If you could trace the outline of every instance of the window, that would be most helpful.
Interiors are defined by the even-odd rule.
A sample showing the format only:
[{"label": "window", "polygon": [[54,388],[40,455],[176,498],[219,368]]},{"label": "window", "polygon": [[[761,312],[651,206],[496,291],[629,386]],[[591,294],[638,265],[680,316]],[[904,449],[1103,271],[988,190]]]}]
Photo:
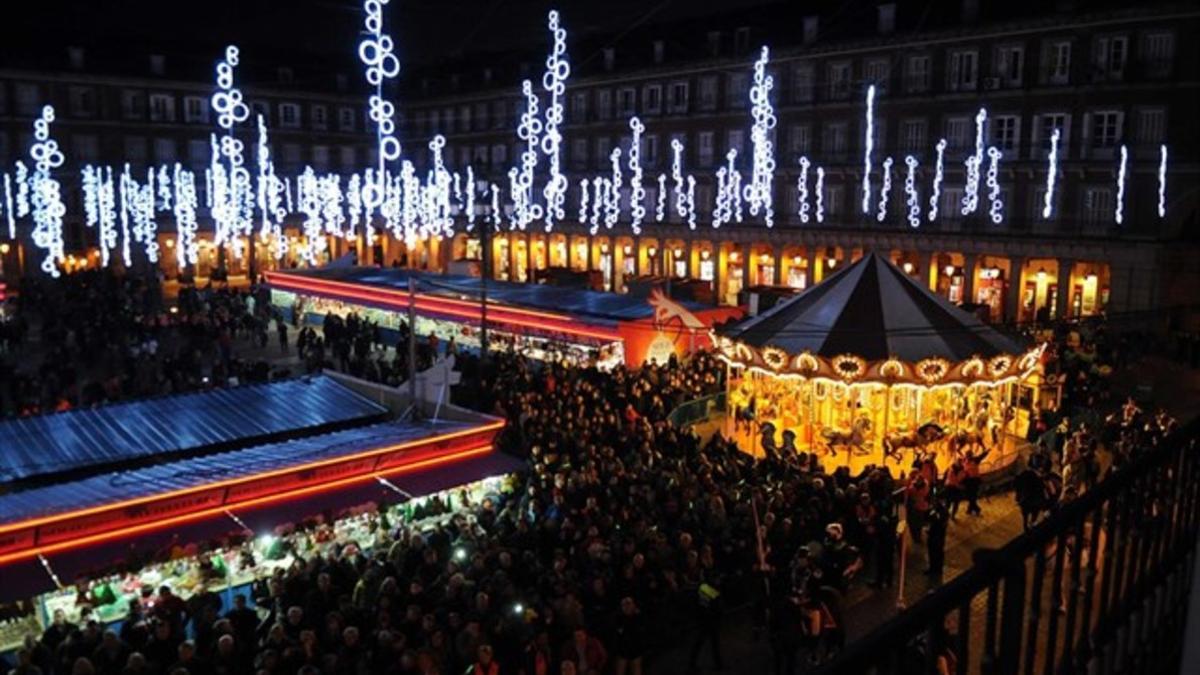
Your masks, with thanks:
[{"label": "window", "polygon": [[485,145],[475,145],[472,157],[472,163],[481,166],[487,164],[488,158],[488,147]]},{"label": "window", "polygon": [[671,83],[670,93],[669,112],[676,113],[686,113],[688,108],[689,96],[689,83],[685,81]]},{"label": "window", "polygon": [[571,103],[571,114],[575,122],[588,122],[588,91],[579,91],[572,94]]},{"label": "window", "polygon": [[357,162],[356,151],[353,146],[339,146],[339,161],[343,171],[353,171],[358,169]]},{"label": "window", "polygon": [[136,91],[127,90],[122,92],[122,114],[125,119],[142,119],[145,115],[145,99],[143,93]]},{"label": "window", "polygon": [[809,153],[811,150],[811,127],[808,125],[792,125],[789,130],[789,148],[793,156],[792,160],[798,160],[799,156]]},{"label": "window", "polygon": [[184,98],[184,118],[186,122],[193,123],[208,123],[208,102],[206,98],[198,96],[188,96]]},{"label": "window", "polygon": [[288,166],[294,168],[298,168],[301,162],[301,149],[298,143],[284,143],[282,146],[281,155],[283,163]]},{"label": "window", "polygon": [[271,118],[269,105],[263,101],[253,101],[250,103],[251,113],[251,119],[257,119],[260,115],[266,122],[270,123]]},{"label": "window", "polygon": [[1108,187],[1090,186],[1084,188],[1083,203],[1083,216],[1086,224],[1095,225],[1108,222],[1114,214],[1112,189]]},{"label": "window", "polygon": [[829,64],[829,97],[834,100],[841,100],[849,97],[850,90],[851,64],[848,62]]},{"label": "window", "polygon": [[328,126],[328,108],[323,105],[314,105],[311,109],[311,118],[313,128],[317,130],[326,130]]},{"label": "window", "polygon": [[149,97],[150,111],[150,117],[151,121],[160,122],[174,122],[175,114],[174,97],[168,94],[153,94]]},{"label": "window", "polygon": [[491,156],[490,161],[493,166],[501,166],[507,162],[507,146],[503,144],[494,144],[491,149]]},{"label": "window", "polygon": [[1006,157],[1010,157],[1014,155],[1018,148],[1019,141],[1020,117],[1015,115],[995,115],[990,120],[988,126],[991,138],[991,144],[1003,151]]},{"label": "window", "polygon": [[210,141],[202,139],[193,139],[188,141],[188,158],[192,163],[197,164],[204,162],[208,159],[211,150]]},{"label": "window", "polygon": [[943,185],[942,190],[941,198],[938,211],[938,221],[942,220],[954,222],[960,220],[962,216],[961,212],[963,196],[963,187]]},{"label": "window", "polygon": [[999,81],[999,85],[1003,87],[1018,87],[1022,85],[1024,62],[1024,47],[1017,45],[1008,45],[996,48],[995,61],[995,75]]},{"label": "window", "polygon": [[1092,113],[1091,136],[1093,148],[1100,149],[1116,147],[1121,138],[1121,132],[1123,112],[1117,111],[1099,111]]},{"label": "window", "polygon": [[612,118],[612,91],[608,89],[601,89],[596,91],[596,114],[598,119],[605,120]]},{"label": "window", "polygon": [[1136,142],[1145,147],[1152,147],[1161,144],[1165,139],[1165,110],[1161,108],[1145,108],[1137,110],[1136,125]]},{"label": "window", "polygon": [[162,164],[173,162],[176,158],[176,143],[174,139],[170,138],[156,138],[154,141],[154,158],[157,163]]},{"label": "window", "polygon": [[284,103],[279,106],[280,126],[287,128],[296,128],[300,126],[300,109],[299,105],[292,103]]},{"label": "window", "polygon": [[93,90],[89,87],[80,87],[72,86],[69,90],[70,109],[72,116],[83,117],[89,117],[95,114],[95,96]]},{"label": "window", "polygon": [[948,149],[955,150],[966,148],[968,144],[968,137],[971,126],[971,122],[970,118],[964,117],[952,117],[946,119],[945,126],[945,131],[944,135],[947,141]]},{"label": "window", "polygon": [[16,86],[16,102],[17,112],[22,115],[36,115],[40,112],[41,98],[38,86],[34,84],[22,83]]},{"label": "window", "polygon": [[581,166],[586,165],[588,158],[588,142],[586,138],[573,138],[572,143],[571,159],[574,163]]},{"label": "window", "polygon": [[597,167],[604,168],[610,166],[610,157],[612,146],[610,137],[602,136],[595,139],[595,159]]},{"label": "window", "polygon": [[634,88],[630,87],[619,89],[618,95],[617,112],[619,117],[626,117],[635,113],[636,101],[636,92]]},{"label": "window", "polygon": [[711,110],[715,108],[717,103],[717,80],[716,76],[705,76],[700,78],[699,85],[699,105],[702,110]]},{"label": "window", "polygon": [[734,48],[736,53],[742,53],[746,52],[749,46],[749,42],[750,32],[748,27],[740,27],[736,29],[734,36]]},{"label": "window", "polygon": [[824,152],[831,156],[840,158],[846,153],[847,147],[847,125],[845,122],[829,123],[825,126],[824,135]]},{"label": "window", "polygon": [[890,62],[886,59],[873,59],[866,62],[864,72],[864,76],[865,84],[875,84],[878,90],[886,91],[888,87],[890,72]]},{"label": "window", "polygon": [[1128,38],[1124,36],[1104,36],[1096,39],[1093,52],[1095,70],[1094,71],[1094,80],[1122,80],[1124,70],[1128,55]]},{"label": "window", "polygon": [[915,55],[909,57],[907,61],[905,79],[905,92],[910,93],[917,93],[929,91],[931,76],[931,58],[927,55]]},{"label": "window", "polygon": [[97,136],[90,134],[78,134],[73,137],[72,144],[72,153],[75,159],[80,163],[88,163],[97,161],[99,158],[99,144]]},{"label": "window", "polygon": [[495,101],[492,106],[492,129],[503,129],[507,124],[507,107],[503,101]]},{"label": "window", "polygon": [[712,166],[714,159],[714,133],[711,131],[699,131],[697,142],[698,147],[697,154],[697,160],[701,167],[708,167]]},{"label": "window", "polygon": [[826,218],[840,216],[842,213],[842,207],[844,188],[842,185],[826,185],[824,201],[823,205]]},{"label": "window", "polygon": [[471,131],[471,115],[472,113],[470,105],[464,105],[459,108],[458,114],[459,118],[459,125],[460,131],[465,132]]},{"label": "window", "polygon": [[973,50],[959,50],[951,52],[947,72],[947,89],[951,91],[974,91],[977,86],[978,64],[978,53]]},{"label": "window", "polygon": [[[487,125],[488,108],[487,103],[481,102],[474,105],[473,128],[476,130],[482,130],[486,129]],[[486,150],[484,154],[486,157]]]},{"label": "window", "polygon": [[1071,56],[1071,42],[1066,40],[1049,42],[1046,48],[1044,68],[1045,80],[1046,84],[1062,85],[1067,84],[1070,78]]},{"label": "window", "polygon": [[793,66],[791,88],[792,86],[792,100],[798,103],[809,102],[813,101],[814,69],[812,63],[800,63]]},{"label": "window", "polygon": [[327,171],[330,167],[330,148],[326,145],[314,145],[312,148],[312,163],[315,169],[322,171]]},{"label": "window", "polygon": [[743,156],[744,134],[743,130],[739,129],[734,129],[727,132],[727,146],[726,150],[736,150],[739,156]]},{"label": "window", "polygon": [[910,153],[920,153],[926,149],[927,123],[926,119],[908,119],[901,122],[901,137],[904,151]]},{"label": "window", "polygon": [[356,125],[356,116],[355,109],[351,107],[341,107],[339,110],[339,116],[338,120],[339,126],[339,130],[343,132],[351,132],[355,131]]},{"label": "window", "polygon": [[456,112],[454,108],[446,108],[443,113],[443,123],[446,134],[454,133],[456,128]]},{"label": "window", "polygon": [[1147,74],[1154,77],[1165,77],[1171,73],[1174,54],[1174,35],[1169,32],[1158,32],[1145,35],[1142,41],[1142,58]]},{"label": "window", "polygon": [[728,78],[727,105],[733,108],[743,108],[747,106],[748,100],[748,87],[749,79],[747,74],[743,72],[736,72],[730,74]]},{"label": "window", "polygon": [[146,137],[136,136],[126,136],[124,139],[124,154],[126,159],[132,163],[138,164],[146,162],[148,151],[148,145]]},{"label": "window", "polygon": [[642,157],[641,158],[644,165],[648,167],[654,167],[658,165],[660,158],[660,137],[655,134],[650,134],[643,137]]},{"label": "window", "polygon": [[662,86],[658,83],[644,86],[643,93],[643,112],[646,114],[660,114],[662,111]]},{"label": "window", "polygon": [[1058,146],[1058,156],[1061,161],[1067,158],[1068,141],[1070,137],[1070,116],[1065,113],[1044,113],[1039,116],[1037,126],[1035,127],[1037,135],[1035,142],[1040,151],[1039,159],[1048,156],[1051,146],[1051,140],[1054,130],[1058,128],[1060,135]]}]

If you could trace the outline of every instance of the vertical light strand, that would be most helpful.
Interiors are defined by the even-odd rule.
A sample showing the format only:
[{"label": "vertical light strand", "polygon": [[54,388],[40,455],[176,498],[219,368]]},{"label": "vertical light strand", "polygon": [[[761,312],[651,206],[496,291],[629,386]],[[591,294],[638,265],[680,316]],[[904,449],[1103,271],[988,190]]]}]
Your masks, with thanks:
[{"label": "vertical light strand", "polygon": [[823,168],[819,166],[816,170],[815,197],[816,206],[815,211],[815,218],[818,223],[824,223],[824,199],[823,192],[825,172]]},{"label": "vertical light strand", "polygon": [[799,157],[800,174],[797,180],[798,215],[801,223],[806,224],[810,221],[810,213],[811,207],[809,201],[808,176],[810,165],[810,160],[805,156]]},{"label": "vertical light strand", "polygon": [[910,226],[914,228],[919,227],[921,223],[919,194],[916,185],[916,170],[918,165],[918,161],[912,154],[905,157],[906,170],[905,187],[906,201],[908,209],[907,217]]},{"label": "vertical light strand", "polygon": [[34,124],[34,142],[30,148],[30,156],[36,167],[30,179],[30,191],[34,226],[32,237],[34,244],[46,252],[40,266],[43,272],[55,278],[60,276],[59,267],[64,263],[63,219],[66,209],[62,200],[60,183],[52,175],[53,170],[62,166],[65,158],[56,141],[50,134],[50,126],[55,120],[55,109],[47,104]]},{"label": "vertical light strand", "polygon": [[946,138],[942,138],[938,142],[935,147],[936,154],[935,169],[930,200],[930,208],[928,212],[928,220],[933,223],[938,216],[941,193],[941,185],[944,179],[944,155],[947,144]]},{"label": "vertical light strand", "polygon": [[874,104],[876,89],[874,83],[867,88],[866,97],[864,155],[864,172],[862,180],[862,214],[869,214],[871,209],[871,189],[870,174],[872,170],[872,162],[871,157],[874,147],[874,120]]},{"label": "vertical light strand", "polygon": [[978,207],[978,197],[981,172],[984,154],[984,132],[987,116],[986,109],[980,108],[975,118],[975,152],[965,160],[966,176],[966,182],[962,204],[961,213],[965,216],[975,212]]},{"label": "vertical light strand", "polygon": [[1123,224],[1124,216],[1124,204],[1127,169],[1128,153],[1126,145],[1122,144],[1119,150],[1120,159],[1117,177],[1117,188],[1114,218],[1116,224],[1119,225]]},{"label": "vertical light strand", "polygon": [[762,210],[765,226],[772,227],[774,222],[772,192],[776,163],[771,135],[777,122],[770,99],[770,92],[773,87],[773,77],[766,73],[766,67],[769,60],[769,49],[764,45],[754,65],[754,84],[749,91],[753,123],[751,131],[752,153],[752,170],[750,182],[746,187],[745,194],[751,215],[757,216]]},{"label": "vertical light strand", "polygon": [[881,223],[885,221],[887,216],[887,209],[892,183],[892,174],[893,158],[889,156],[884,161],[882,167],[882,182],[878,206],[877,221]]},{"label": "vertical light strand", "polygon": [[1058,171],[1058,152],[1061,135],[1060,129],[1054,128],[1050,137],[1050,148],[1047,160],[1048,165],[1042,214],[1043,219],[1050,219],[1053,214],[1053,203]]},{"label": "vertical light strand", "polygon": [[641,227],[646,211],[644,204],[645,194],[645,189],[642,184],[643,172],[640,161],[640,143],[645,127],[637,116],[630,118],[629,125],[632,132],[629,151],[628,167],[631,171],[630,186],[630,204],[631,228],[634,234],[640,234]]},{"label": "vertical light strand", "polygon": [[1166,189],[1167,171],[1168,151],[1166,143],[1160,146],[1160,161],[1158,169],[1158,203],[1157,208],[1159,219],[1165,218],[1166,210]]},{"label": "vertical light strand", "polygon": [[1001,198],[1001,190],[998,176],[999,162],[1003,154],[996,146],[988,147],[987,154],[989,161],[986,184],[989,189],[988,196],[990,203],[989,216],[994,224],[1000,224],[1003,220],[1003,202]]},{"label": "vertical light strand", "polygon": [[547,59],[542,86],[550,94],[545,113],[544,135],[541,141],[543,153],[548,157],[549,177],[543,191],[546,203],[545,210],[545,231],[552,231],[555,218],[560,220],[565,217],[563,206],[568,186],[567,178],[560,171],[560,160],[562,136],[558,128],[564,117],[562,99],[565,89],[565,83],[570,73],[570,63],[565,59],[566,45],[566,31],[560,25],[558,12],[551,10],[548,15],[548,25],[553,37],[552,50]]}]

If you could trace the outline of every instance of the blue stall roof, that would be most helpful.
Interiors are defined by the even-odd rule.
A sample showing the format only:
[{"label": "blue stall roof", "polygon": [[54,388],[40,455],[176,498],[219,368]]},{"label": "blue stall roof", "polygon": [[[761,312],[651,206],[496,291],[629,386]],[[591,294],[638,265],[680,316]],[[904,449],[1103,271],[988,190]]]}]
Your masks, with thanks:
[{"label": "blue stall roof", "polygon": [[[588,322],[608,324],[650,318],[655,310],[646,299],[623,294],[536,284],[489,281],[487,291],[489,303],[493,303],[569,315]],[[424,294],[465,299],[478,299],[481,294],[482,279],[473,276],[439,274],[403,269],[367,267],[326,267],[313,269],[287,270],[286,275],[333,281],[407,292],[409,278],[417,280],[417,291]],[[691,311],[701,311],[712,307],[691,301],[683,301],[678,303]]]},{"label": "blue stall roof", "polygon": [[287,434],[357,422],[379,421],[388,410],[326,376],[320,376],[130,402],[0,422],[0,483],[100,466],[146,459],[153,456],[199,451],[206,448],[266,442]]},{"label": "blue stall roof", "polygon": [[462,422],[442,421],[405,422],[393,421],[384,423],[212,454],[133,469],[111,472],[52,485],[32,488],[0,496],[0,512],[3,522],[14,522],[200,486],[219,481],[240,478],[323,460],[355,454],[386,446],[466,429],[474,425]]}]

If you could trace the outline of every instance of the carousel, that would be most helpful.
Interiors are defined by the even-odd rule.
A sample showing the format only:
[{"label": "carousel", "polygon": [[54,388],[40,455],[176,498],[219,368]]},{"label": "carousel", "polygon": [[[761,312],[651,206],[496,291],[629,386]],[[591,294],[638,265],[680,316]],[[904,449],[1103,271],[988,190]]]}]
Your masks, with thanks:
[{"label": "carousel", "polygon": [[826,467],[845,465],[856,472],[872,464],[890,463],[907,469],[914,457],[933,459],[941,470],[968,453],[987,453],[981,468],[986,474],[1015,462],[1029,417],[1018,410],[1035,404],[1028,399],[1040,372],[1042,347],[1024,347],[932,292],[881,255],[869,253],[816,286],[758,315],[720,329],[713,342],[728,368],[728,401],[724,432],[754,455],[805,452],[827,455]]}]

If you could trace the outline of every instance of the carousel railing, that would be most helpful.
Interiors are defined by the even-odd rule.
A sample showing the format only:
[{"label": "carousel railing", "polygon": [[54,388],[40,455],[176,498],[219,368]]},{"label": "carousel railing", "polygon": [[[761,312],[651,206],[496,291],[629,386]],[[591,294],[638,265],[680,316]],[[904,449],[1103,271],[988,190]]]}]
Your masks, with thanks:
[{"label": "carousel railing", "polygon": [[667,419],[672,424],[678,428],[683,428],[709,419],[717,412],[724,412],[726,405],[726,392],[722,392],[686,402],[672,410]]},{"label": "carousel railing", "polygon": [[977,549],[972,567],[875,630],[850,644],[837,658],[820,669],[818,673],[1001,673],[1008,675],[1043,673],[1178,672],[1197,551],[1197,532],[1200,525],[1200,420],[1196,420],[1135,459],[1132,463],[1000,549]]}]

